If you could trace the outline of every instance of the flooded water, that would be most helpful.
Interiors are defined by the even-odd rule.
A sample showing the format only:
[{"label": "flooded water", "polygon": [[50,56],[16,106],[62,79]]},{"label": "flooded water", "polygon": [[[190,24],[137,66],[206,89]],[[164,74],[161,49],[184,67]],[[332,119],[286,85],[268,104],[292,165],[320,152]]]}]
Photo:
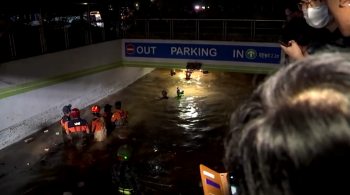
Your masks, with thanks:
[{"label": "flooded water", "polygon": [[[72,149],[64,146],[61,136],[55,135],[59,128],[58,123],[48,127],[49,133],[39,132],[33,135],[34,141],[28,144],[21,141],[0,151],[0,190],[2,195],[13,194],[37,194],[60,195],[68,191],[74,194],[118,194],[111,182],[110,168],[116,161],[116,154],[118,147],[126,143],[132,146],[134,151],[131,158],[131,163],[140,171],[140,182],[144,189],[145,194],[155,195],[204,194],[200,184],[199,164],[203,164],[219,172],[224,172],[222,163],[223,151],[223,138],[228,129],[228,116],[252,91],[251,82],[253,75],[239,73],[217,72],[211,72],[205,75],[200,72],[195,72],[190,80],[184,80],[184,74],[178,71],[175,76],[170,77],[170,70],[156,70],[122,90],[96,103],[102,107],[107,103],[113,105],[118,100],[122,101],[122,108],[129,112],[130,117],[125,128],[114,130],[106,142],[98,143],[93,143],[81,150]],[[92,119],[89,107],[82,110],[82,117],[88,120]],[[176,96],[176,90],[177,86],[186,93],[180,100]],[[163,88],[168,90],[169,99],[160,99]],[[77,182],[84,182],[85,187],[78,187]],[[43,150],[50,146],[49,153]]]}]

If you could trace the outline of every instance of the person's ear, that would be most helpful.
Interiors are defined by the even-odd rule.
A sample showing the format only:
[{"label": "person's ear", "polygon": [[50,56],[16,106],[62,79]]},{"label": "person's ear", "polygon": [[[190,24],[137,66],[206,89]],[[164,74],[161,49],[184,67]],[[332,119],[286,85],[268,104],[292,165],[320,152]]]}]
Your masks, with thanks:
[{"label": "person's ear", "polygon": [[350,0],[339,0],[339,6],[341,7],[350,6]]}]

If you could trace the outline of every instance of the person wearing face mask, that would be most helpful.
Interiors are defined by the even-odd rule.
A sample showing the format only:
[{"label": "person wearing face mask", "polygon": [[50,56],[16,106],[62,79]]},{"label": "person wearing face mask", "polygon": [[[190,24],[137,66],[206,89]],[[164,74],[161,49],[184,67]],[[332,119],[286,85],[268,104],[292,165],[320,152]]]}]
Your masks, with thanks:
[{"label": "person wearing face mask", "polygon": [[296,42],[293,40],[290,41],[288,47],[281,45],[287,55],[296,60],[302,59],[310,55],[318,53],[329,52],[348,51],[349,43],[349,39],[345,38],[340,32],[332,14],[330,12],[328,8],[326,0],[302,0],[297,3],[299,8],[303,13],[304,17],[308,25],[316,29],[317,30],[313,39],[308,46],[306,52],[301,50],[298,46]]}]

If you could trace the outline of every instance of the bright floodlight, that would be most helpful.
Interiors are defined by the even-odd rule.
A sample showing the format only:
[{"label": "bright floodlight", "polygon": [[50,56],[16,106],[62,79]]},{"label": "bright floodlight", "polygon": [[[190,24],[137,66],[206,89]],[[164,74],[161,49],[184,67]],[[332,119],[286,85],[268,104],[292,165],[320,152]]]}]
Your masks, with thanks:
[{"label": "bright floodlight", "polygon": [[195,6],[195,9],[199,9],[200,8],[197,4],[197,6]]},{"label": "bright floodlight", "polygon": [[207,8],[209,9],[209,5]]},{"label": "bright floodlight", "polygon": [[137,6],[138,6],[137,2],[136,5]]},{"label": "bright floodlight", "polygon": [[202,9],[205,9],[205,6],[202,6]]}]

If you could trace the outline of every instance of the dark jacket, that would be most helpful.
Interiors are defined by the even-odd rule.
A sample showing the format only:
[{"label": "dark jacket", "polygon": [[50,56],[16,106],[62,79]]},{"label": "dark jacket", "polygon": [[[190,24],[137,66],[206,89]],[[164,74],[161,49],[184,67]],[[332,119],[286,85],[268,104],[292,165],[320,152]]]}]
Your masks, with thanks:
[{"label": "dark jacket", "polygon": [[131,164],[127,161],[118,161],[118,163],[113,166],[112,169],[112,180],[114,184],[118,186],[119,190],[119,191],[124,189],[125,191],[132,190],[133,192],[133,194],[137,194],[138,190],[138,177],[136,173],[136,169],[130,165]]},{"label": "dark jacket", "polygon": [[325,29],[320,29],[317,33],[314,38],[308,46],[307,50],[308,54],[312,55],[313,54],[323,53],[328,52],[326,53],[333,52],[349,52],[350,50],[350,38],[348,37],[344,37],[341,33],[339,29],[337,29],[333,32],[331,33],[328,29],[324,28]]}]

